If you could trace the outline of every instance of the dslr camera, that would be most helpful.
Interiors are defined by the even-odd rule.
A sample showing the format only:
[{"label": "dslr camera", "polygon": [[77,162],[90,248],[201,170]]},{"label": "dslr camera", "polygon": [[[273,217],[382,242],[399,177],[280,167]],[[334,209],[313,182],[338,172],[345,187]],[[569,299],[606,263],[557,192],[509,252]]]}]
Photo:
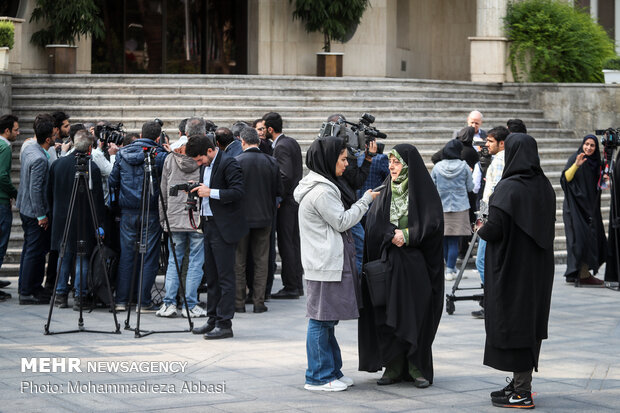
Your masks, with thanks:
[{"label": "dslr camera", "polygon": [[169,188],[169,196],[178,196],[179,190],[188,192],[188,196],[186,202],[185,210],[190,211],[198,211],[198,197],[197,192],[190,192],[194,189],[200,186],[200,183],[190,182],[187,183],[174,185]]}]

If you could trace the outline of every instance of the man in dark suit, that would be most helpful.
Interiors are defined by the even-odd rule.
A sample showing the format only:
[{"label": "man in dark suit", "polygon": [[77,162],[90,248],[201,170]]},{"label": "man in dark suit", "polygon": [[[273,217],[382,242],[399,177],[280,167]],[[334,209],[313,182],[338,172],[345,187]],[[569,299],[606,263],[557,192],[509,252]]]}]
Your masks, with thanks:
[{"label": "man in dark suit", "polygon": [[205,256],[207,287],[207,323],[193,330],[193,334],[204,334],[204,339],[220,339],[233,337],[232,324],[235,302],[235,277],[234,266],[236,246],[239,241],[248,231],[247,223],[244,217],[242,203],[244,192],[243,174],[237,161],[217,148],[207,136],[192,136],[186,145],[186,154],[194,159],[201,167],[201,185],[193,190],[201,199],[201,222],[205,244]]},{"label": "man in dark suit", "polygon": [[240,140],[235,139],[231,130],[225,127],[220,127],[215,131],[215,135],[217,146],[226,153],[229,157],[234,157],[242,153],[243,151]]},{"label": "man in dark suit", "polygon": [[264,304],[266,283],[267,283],[271,228],[273,218],[276,208],[276,198],[279,194],[280,176],[277,161],[272,157],[261,152],[258,146],[260,141],[256,130],[247,126],[240,132],[241,142],[243,146],[244,152],[236,157],[243,172],[245,188],[244,206],[249,228],[249,233],[241,239],[237,247],[235,267],[236,279],[236,295],[235,312],[245,312],[246,290],[246,259],[250,249],[253,263],[253,283],[249,286],[253,294],[254,313],[261,313],[268,310]]},{"label": "man in dark suit", "polygon": [[303,270],[301,262],[298,217],[298,206],[293,197],[293,192],[302,177],[303,171],[302,156],[300,147],[296,140],[282,134],[282,118],[278,113],[270,112],[263,116],[266,129],[265,136],[273,141],[273,155],[278,162],[282,181],[282,197],[277,214],[277,238],[278,248],[282,261],[282,269],[281,273],[283,288],[270,297],[277,299],[295,299],[304,294],[302,280]]}]

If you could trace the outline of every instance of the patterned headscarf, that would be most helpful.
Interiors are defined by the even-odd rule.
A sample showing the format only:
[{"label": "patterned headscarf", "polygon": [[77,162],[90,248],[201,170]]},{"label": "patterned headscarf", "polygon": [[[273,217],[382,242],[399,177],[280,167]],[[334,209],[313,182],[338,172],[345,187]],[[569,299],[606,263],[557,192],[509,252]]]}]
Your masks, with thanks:
[{"label": "patterned headscarf", "polygon": [[398,226],[399,219],[404,216],[408,215],[408,185],[409,181],[408,166],[399,153],[394,149],[390,151],[389,156],[394,156],[400,161],[403,166],[397,178],[391,182],[392,197],[390,207],[390,222],[395,225]]}]

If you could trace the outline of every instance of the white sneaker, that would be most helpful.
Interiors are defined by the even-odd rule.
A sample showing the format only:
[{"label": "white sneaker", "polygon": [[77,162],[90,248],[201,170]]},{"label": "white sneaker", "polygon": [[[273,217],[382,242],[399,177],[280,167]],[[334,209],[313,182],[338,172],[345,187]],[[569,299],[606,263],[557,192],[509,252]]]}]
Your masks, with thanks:
[{"label": "white sneaker", "polygon": [[[188,311],[191,318],[207,317],[207,312],[201,307],[198,305],[196,305]],[[185,309],[184,308],[181,312],[181,313],[183,317],[187,317],[187,313]]]},{"label": "white sneaker", "polygon": [[177,308],[175,304],[167,304],[163,303],[161,307],[156,313],[156,316],[161,317],[176,317],[177,315]]},{"label": "white sneaker", "polygon": [[354,380],[346,376],[343,376],[338,379],[340,381],[349,387],[353,386],[354,384]]},{"label": "white sneaker", "polygon": [[445,280],[448,281],[452,281],[456,278],[456,274],[457,273],[446,270],[445,273]]},{"label": "white sneaker", "polygon": [[306,390],[313,391],[328,391],[330,392],[343,391],[347,389],[347,385],[339,380],[335,380],[328,383],[321,385],[317,385],[305,384],[304,387]]}]

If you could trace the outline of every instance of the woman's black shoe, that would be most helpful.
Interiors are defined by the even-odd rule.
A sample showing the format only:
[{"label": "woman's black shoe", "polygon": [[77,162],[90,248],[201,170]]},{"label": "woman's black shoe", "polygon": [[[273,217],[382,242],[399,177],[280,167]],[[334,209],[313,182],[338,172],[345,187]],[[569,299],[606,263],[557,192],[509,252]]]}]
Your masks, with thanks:
[{"label": "woman's black shoe", "polygon": [[400,379],[394,379],[387,377],[382,377],[378,380],[377,381],[377,385],[391,385],[397,383],[398,383],[402,380]]},{"label": "woman's black shoe", "polygon": [[418,378],[416,378],[413,383],[414,386],[418,388],[426,388],[430,386],[430,382],[426,379],[422,377]]}]

